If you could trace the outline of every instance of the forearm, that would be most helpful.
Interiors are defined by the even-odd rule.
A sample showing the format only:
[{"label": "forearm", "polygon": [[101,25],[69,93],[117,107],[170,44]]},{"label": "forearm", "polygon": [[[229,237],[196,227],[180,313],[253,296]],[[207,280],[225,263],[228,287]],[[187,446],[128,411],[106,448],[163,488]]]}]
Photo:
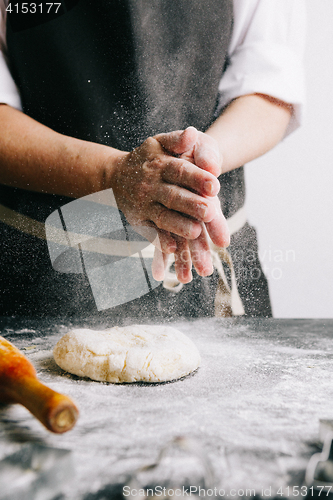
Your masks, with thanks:
[{"label": "forearm", "polygon": [[0,149],[0,183],[33,191],[57,194],[77,198],[109,187],[113,167],[125,153],[106,146],[91,142],[80,140],[59,134],[22,113],[7,105],[0,105],[0,122],[1,126]]},{"label": "forearm", "polygon": [[292,112],[292,107],[287,104],[269,97],[256,94],[239,97],[232,102],[206,132],[217,141],[220,152],[222,163],[222,173],[232,170],[262,155],[274,147],[283,137],[287,128]]},{"label": "forearm", "polygon": [[[210,161],[206,161],[207,169],[202,168],[185,159],[167,153],[161,143],[162,139],[149,138],[131,152],[126,152],[92,142],[80,140],[57,133],[7,105],[0,105],[0,121],[2,132],[0,136],[0,183],[32,191],[61,195],[77,198],[99,191],[112,188],[118,207],[125,215],[128,221],[135,226],[152,225],[160,231],[161,247],[163,251],[170,252],[175,250],[176,244],[171,233],[180,237],[194,239],[198,237],[202,230],[202,222],[212,226],[211,237],[217,244],[224,245],[227,237],[228,230],[219,221],[224,217],[216,210],[215,199],[219,189],[219,183],[215,176],[209,172]],[[190,129],[185,132],[176,132],[177,139],[175,144],[186,150],[189,142],[192,150],[199,134],[195,129]],[[215,225],[223,226],[215,238]],[[215,169],[218,170],[218,152],[216,151]],[[205,139],[211,139],[203,133]]]}]

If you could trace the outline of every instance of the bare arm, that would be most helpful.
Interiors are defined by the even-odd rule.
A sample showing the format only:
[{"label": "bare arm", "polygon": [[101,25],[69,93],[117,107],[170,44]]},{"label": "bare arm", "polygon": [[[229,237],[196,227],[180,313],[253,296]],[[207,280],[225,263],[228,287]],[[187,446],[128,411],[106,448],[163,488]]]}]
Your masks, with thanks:
[{"label": "bare arm", "polygon": [[217,142],[221,159],[221,173],[227,172],[243,165],[267,152],[280,142],[284,135],[288,126],[292,112],[292,106],[284,102],[265,95],[257,94],[252,94],[239,97],[232,102],[205,133],[214,138]]},{"label": "bare arm", "polygon": [[[171,233],[184,238],[196,239],[202,231],[202,224],[212,220],[216,212],[214,197],[218,193],[219,185],[215,175],[210,172],[210,160],[205,170],[187,160],[168,154],[157,139],[150,138],[132,152],[124,152],[107,146],[80,140],[57,133],[22,113],[7,105],[0,105],[0,122],[2,132],[0,136],[0,182],[7,185],[39,192],[51,193],[73,197],[80,197],[112,187],[119,207],[124,212],[130,223],[137,225],[152,225],[159,230],[160,243],[163,251],[169,253],[177,250],[177,244]],[[178,144],[186,144],[197,131],[193,128],[184,134],[177,132]],[[218,170],[218,164],[215,158],[213,169]],[[221,231],[216,242],[221,239]]]},{"label": "bare arm", "polygon": [[[114,165],[125,157],[127,153],[95,143],[79,140],[59,134],[44,126],[22,113],[6,105],[0,105],[1,140],[0,145],[0,183],[42,192],[48,192],[75,197],[80,197],[110,187]],[[222,172],[227,172],[263,154],[276,145],[283,137],[291,115],[291,106],[280,101],[262,95],[246,95],[233,101],[207,131],[206,134],[214,138],[217,143],[222,163]],[[211,155],[211,148],[205,152],[205,140],[201,134],[195,147],[201,156]]]},{"label": "bare arm", "polygon": [[[129,218],[141,210],[140,217],[135,223],[151,221],[161,230],[160,236],[163,251],[173,252],[178,245],[179,255],[188,257],[178,259],[177,273],[183,283],[191,279],[191,253],[189,246],[205,257],[197,259],[196,267],[200,274],[209,274],[211,268],[207,256],[206,236],[201,229],[204,221],[212,239],[219,245],[228,244],[228,233],[221,213],[215,219],[211,201],[218,190],[214,176],[219,174],[217,158],[220,154],[223,172],[236,168],[267,151],[276,144],[283,136],[291,115],[290,106],[265,96],[250,95],[236,99],[214,123],[206,133],[199,133],[195,142],[187,149],[185,144],[183,155],[179,140],[179,132],[159,136],[160,149],[152,139],[133,152],[129,153],[94,143],[79,140],[59,134],[6,105],[0,105],[0,121],[2,130],[0,144],[0,183],[36,191],[78,197],[112,187],[118,196],[117,200]],[[179,237],[192,240],[194,244],[177,239],[177,244],[170,233],[175,233]],[[145,196],[138,200],[136,196],[144,187]],[[164,150],[181,157],[172,159]],[[145,200],[144,204],[139,207],[134,205]],[[182,217],[183,213],[193,218]],[[207,192],[207,182],[210,187]]]},{"label": "bare arm", "polygon": [[116,162],[121,156],[121,152],[96,143],[79,140],[59,134],[22,113],[7,105],[0,105],[0,125],[1,129],[0,146],[0,183],[33,191],[63,195],[76,198],[110,187],[105,185],[105,167],[107,162]]}]

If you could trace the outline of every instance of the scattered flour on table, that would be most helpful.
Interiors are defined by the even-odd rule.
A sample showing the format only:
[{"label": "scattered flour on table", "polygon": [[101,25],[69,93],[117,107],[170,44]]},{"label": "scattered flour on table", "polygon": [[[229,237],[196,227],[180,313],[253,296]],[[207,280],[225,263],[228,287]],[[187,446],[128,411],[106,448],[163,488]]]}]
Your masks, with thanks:
[{"label": "scattered flour on table", "polygon": [[170,326],[152,325],[132,325],[124,327],[115,327],[101,331],[85,329],[76,329],[65,334],[56,345],[53,352],[56,363],[63,369],[78,376],[87,377],[97,381],[104,381],[116,383],[141,381],[148,382],[163,382],[178,379],[192,372],[198,368],[201,360],[198,349],[188,337],[178,330]]}]

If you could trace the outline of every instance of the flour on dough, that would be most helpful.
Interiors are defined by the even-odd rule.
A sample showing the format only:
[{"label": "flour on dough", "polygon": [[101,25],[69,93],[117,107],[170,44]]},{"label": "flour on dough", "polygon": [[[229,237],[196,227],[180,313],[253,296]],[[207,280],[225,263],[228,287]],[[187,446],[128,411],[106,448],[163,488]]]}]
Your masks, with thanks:
[{"label": "flour on dough", "polygon": [[56,345],[53,352],[55,361],[62,369],[79,376],[88,377],[94,380],[111,382],[115,383],[143,381],[148,382],[160,382],[174,380],[184,376],[197,369],[200,364],[200,355],[198,349],[188,337],[173,327],[163,326],[132,325],[125,327],[115,327],[101,331],[97,331],[85,329],[76,329],[64,335]]}]

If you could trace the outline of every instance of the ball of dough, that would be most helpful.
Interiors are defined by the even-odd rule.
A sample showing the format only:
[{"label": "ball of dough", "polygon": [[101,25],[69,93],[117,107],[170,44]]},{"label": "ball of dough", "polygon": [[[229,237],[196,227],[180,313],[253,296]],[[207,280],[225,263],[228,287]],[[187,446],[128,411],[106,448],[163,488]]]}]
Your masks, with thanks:
[{"label": "ball of dough", "polygon": [[141,381],[150,382],[161,382],[174,380],[184,376],[197,369],[200,364],[200,355],[198,349],[188,337],[173,327],[163,326],[132,325],[125,327],[115,327],[102,331],[97,331],[85,329],[76,329],[64,335],[56,345],[53,352],[55,361],[62,369],[79,376],[88,377],[97,381],[104,381],[116,383]]}]

